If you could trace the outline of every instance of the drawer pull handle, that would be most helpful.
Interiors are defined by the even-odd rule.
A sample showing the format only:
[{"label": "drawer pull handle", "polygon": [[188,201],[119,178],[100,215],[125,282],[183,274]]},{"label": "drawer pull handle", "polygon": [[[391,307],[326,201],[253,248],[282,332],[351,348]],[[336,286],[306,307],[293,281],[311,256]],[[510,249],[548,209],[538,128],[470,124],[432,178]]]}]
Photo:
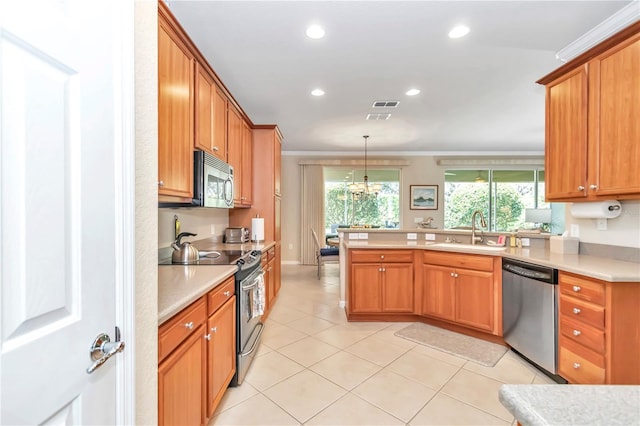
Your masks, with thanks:
[{"label": "drawer pull handle", "polygon": [[212,327],[211,330],[213,333],[217,333],[217,327]]},{"label": "drawer pull handle", "polygon": [[578,314],[580,314],[581,310],[582,309],[577,308],[573,308],[573,313],[577,315]]},{"label": "drawer pull handle", "polygon": [[594,184],[591,184],[589,187],[590,189],[595,190],[599,187],[598,186]]},{"label": "drawer pull handle", "polygon": [[225,291],[223,294],[224,296],[229,297],[231,293],[230,291]]},{"label": "drawer pull handle", "polygon": [[454,272],[451,272],[450,276],[452,277],[456,277],[455,276]]},{"label": "drawer pull handle", "polygon": [[208,334],[204,336],[205,339],[209,341],[211,340],[211,334]]},{"label": "drawer pull handle", "polygon": [[573,290],[574,292],[578,292],[581,291],[581,287],[579,286],[573,286]]},{"label": "drawer pull handle", "polygon": [[581,366],[581,364],[576,362],[576,363],[573,364],[573,368],[575,369],[579,369]]},{"label": "drawer pull handle", "polygon": [[585,187],[581,185],[580,185],[577,187],[578,191],[584,191]]},{"label": "drawer pull handle", "polygon": [[581,331],[577,330],[573,330],[573,334],[574,336],[578,336],[581,335]]},{"label": "drawer pull handle", "polygon": [[384,255],[381,255],[380,258],[383,259],[384,259]]},{"label": "drawer pull handle", "polygon": [[184,324],[185,329],[186,328],[190,330],[193,329],[194,325],[193,321],[189,322]]}]

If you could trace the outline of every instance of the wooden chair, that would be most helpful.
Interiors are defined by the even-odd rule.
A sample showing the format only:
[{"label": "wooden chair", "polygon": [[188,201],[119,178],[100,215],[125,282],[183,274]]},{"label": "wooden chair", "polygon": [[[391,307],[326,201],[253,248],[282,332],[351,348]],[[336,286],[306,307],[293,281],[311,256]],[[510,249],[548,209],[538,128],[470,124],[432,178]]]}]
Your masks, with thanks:
[{"label": "wooden chair", "polygon": [[320,279],[321,267],[324,263],[335,263],[339,262],[339,247],[320,247],[319,240],[317,234],[314,229],[311,229],[316,249],[316,261],[318,269],[317,270],[317,279]]}]

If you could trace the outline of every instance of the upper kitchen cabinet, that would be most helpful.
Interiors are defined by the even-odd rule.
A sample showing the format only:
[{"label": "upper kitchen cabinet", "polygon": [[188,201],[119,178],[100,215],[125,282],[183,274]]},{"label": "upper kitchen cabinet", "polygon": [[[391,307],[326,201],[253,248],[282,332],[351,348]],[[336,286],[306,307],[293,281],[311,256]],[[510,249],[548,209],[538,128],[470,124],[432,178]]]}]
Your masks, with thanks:
[{"label": "upper kitchen cabinet", "polygon": [[175,29],[176,25],[161,1],[159,7],[158,41],[158,190],[160,201],[190,201],[193,195],[193,157],[194,135],[194,80],[195,60],[185,41]]},{"label": "upper kitchen cabinet", "polygon": [[252,189],[253,185],[252,178],[252,146],[251,127],[243,118],[239,110],[229,103],[228,110],[228,162],[234,169],[234,207],[250,207],[252,203]]},{"label": "upper kitchen cabinet", "polygon": [[205,65],[196,62],[195,99],[195,148],[205,151],[217,157],[226,163],[227,157],[226,120],[227,108],[226,99],[217,87],[211,74]]},{"label": "upper kitchen cabinet", "polygon": [[242,174],[242,188],[241,205],[250,206],[253,202],[252,198],[253,188],[253,144],[252,139],[253,139],[251,126],[245,121],[243,121],[242,130],[242,158],[241,162]]},{"label": "upper kitchen cabinet", "polygon": [[620,199],[640,199],[640,174],[636,173],[640,165],[640,127],[638,119],[640,115],[640,23],[636,23],[610,38],[537,82],[546,86],[546,145],[545,149],[546,185],[546,199],[550,201],[584,201],[615,198]]}]

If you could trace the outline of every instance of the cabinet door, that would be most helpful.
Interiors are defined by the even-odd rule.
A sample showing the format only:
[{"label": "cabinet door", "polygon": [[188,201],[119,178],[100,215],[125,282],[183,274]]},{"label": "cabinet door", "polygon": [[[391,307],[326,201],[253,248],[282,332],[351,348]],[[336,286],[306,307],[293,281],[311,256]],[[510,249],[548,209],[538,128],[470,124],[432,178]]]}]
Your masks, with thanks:
[{"label": "cabinet door", "polygon": [[223,395],[236,370],[236,296],[232,297],[209,318],[207,332],[210,338],[208,342],[208,354],[207,359],[208,363],[207,376],[207,417],[210,418]]},{"label": "cabinet door", "polygon": [[253,202],[252,198],[253,186],[253,159],[252,152],[253,154],[252,131],[247,122],[243,121],[242,126],[242,156],[241,161],[242,175],[242,197],[241,201],[243,205],[251,206]]},{"label": "cabinet door", "polygon": [[191,198],[193,194],[193,151],[194,125],[193,121],[194,95],[194,58],[167,23],[160,19],[158,30],[158,182],[160,195],[174,196]]},{"label": "cabinet door", "polygon": [[455,318],[455,282],[452,276],[453,270],[452,268],[433,265],[423,265],[423,279],[422,314],[433,316],[453,321]]},{"label": "cabinet door", "polygon": [[277,131],[274,134],[274,185],[275,195],[281,195],[281,139]]},{"label": "cabinet door", "polygon": [[640,128],[640,33],[605,53],[589,63],[589,85],[590,93],[589,116],[589,190],[596,196],[609,197],[617,195],[640,194]]},{"label": "cabinet door", "polygon": [[234,170],[234,205],[239,206],[242,202],[242,187],[243,181],[242,158],[242,120],[240,115],[236,108],[231,105],[228,105],[228,123],[227,127],[228,131],[228,161]]},{"label": "cabinet door", "polygon": [[267,289],[266,288],[267,294],[267,306],[269,310],[273,305],[276,293],[275,282],[275,270],[274,265],[275,263],[274,258],[267,263],[265,274],[265,282]]},{"label": "cabinet door", "polygon": [[213,120],[215,83],[205,68],[196,62],[196,73],[195,96],[196,105],[195,108],[195,147],[212,154],[217,155],[213,148],[213,130],[214,124]]},{"label": "cabinet door", "polygon": [[159,425],[201,425],[204,420],[203,412],[204,400],[204,370],[206,351],[204,336],[204,326],[200,325],[190,337],[186,340],[168,357],[158,366],[158,383]]},{"label": "cabinet door", "polygon": [[382,268],[380,264],[352,264],[350,287],[351,293],[350,298],[351,304],[350,311],[353,313],[378,313],[382,312],[381,270]]},{"label": "cabinet door", "polygon": [[456,321],[462,324],[489,331],[493,331],[494,325],[494,292],[493,273],[489,272],[478,271],[459,269],[455,269]]},{"label": "cabinet door", "polygon": [[546,131],[545,160],[546,180],[545,184],[547,200],[556,200],[579,199],[586,197],[587,175],[587,69],[583,66],[551,83],[546,88]]},{"label": "cabinet door", "polygon": [[414,310],[414,289],[413,264],[382,264],[382,312],[401,312],[412,313]]},{"label": "cabinet door", "polygon": [[226,162],[228,161],[227,122],[227,99],[218,86],[213,93],[213,146],[219,158]]}]

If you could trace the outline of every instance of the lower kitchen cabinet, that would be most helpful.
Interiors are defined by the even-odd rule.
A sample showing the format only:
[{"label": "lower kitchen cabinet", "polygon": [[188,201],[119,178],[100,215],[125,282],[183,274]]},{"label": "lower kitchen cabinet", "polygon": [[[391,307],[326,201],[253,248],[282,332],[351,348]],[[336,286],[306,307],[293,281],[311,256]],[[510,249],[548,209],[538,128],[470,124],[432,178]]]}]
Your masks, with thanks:
[{"label": "lower kitchen cabinet", "polygon": [[448,252],[423,251],[422,315],[435,317],[449,321],[468,327],[490,332],[497,335],[501,335],[500,312],[500,303],[497,296],[501,290],[498,279],[500,258],[495,257],[452,253]]},{"label": "lower kitchen cabinet", "polygon": [[575,384],[640,384],[640,310],[640,287],[639,283],[608,282],[565,272],[559,272],[559,311],[558,315],[559,375]]},{"label": "lower kitchen cabinet", "polygon": [[205,372],[206,347],[204,338],[206,313],[204,297],[195,302],[160,327],[158,349],[159,356],[158,377],[158,419],[159,425],[178,425],[183,424],[198,425],[204,423],[204,412],[203,408],[205,391]]},{"label": "lower kitchen cabinet", "polygon": [[206,424],[213,414],[236,370],[236,305],[234,277],[230,277],[160,326],[158,337],[159,364],[158,369],[158,421],[160,425],[199,425]]},{"label": "lower kitchen cabinet", "polygon": [[414,313],[414,284],[413,253],[409,250],[391,250],[385,251],[375,250],[351,250],[350,296],[349,313]]},{"label": "lower kitchen cabinet", "polygon": [[207,418],[211,418],[216,408],[236,371],[236,297],[232,296],[218,309],[209,317],[207,324],[207,365]]}]

